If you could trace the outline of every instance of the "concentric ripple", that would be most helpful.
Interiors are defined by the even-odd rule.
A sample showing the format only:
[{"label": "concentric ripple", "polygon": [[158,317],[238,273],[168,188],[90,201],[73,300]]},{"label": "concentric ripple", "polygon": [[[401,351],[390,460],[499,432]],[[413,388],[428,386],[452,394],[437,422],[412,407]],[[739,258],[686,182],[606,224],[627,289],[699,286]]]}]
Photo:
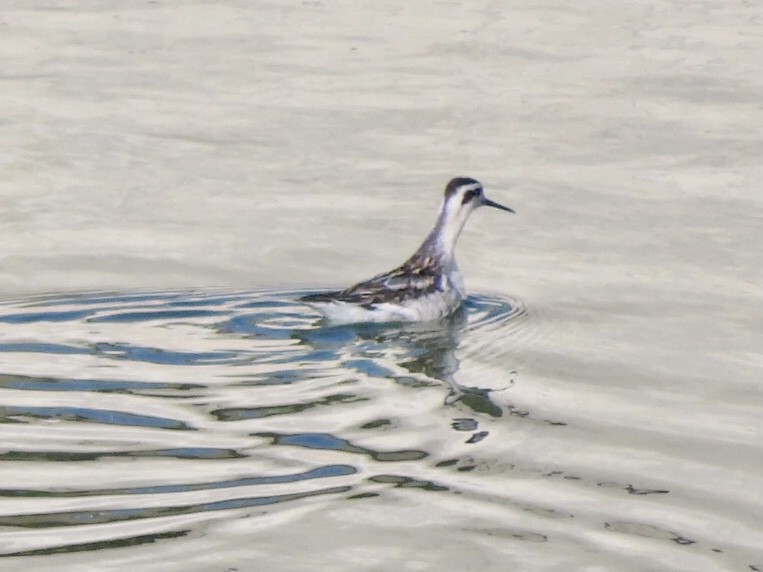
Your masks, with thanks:
[{"label": "concentric ripple", "polygon": [[[0,525],[4,530],[0,555],[13,556],[92,550],[132,545],[185,535],[207,520],[262,506],[274,511],[318,503],[319,498],[359,498],[376,495],[380,486],[416,486],[435,491],[444,488],[429,478],[418,478],[414,466],[449,466],[416,435],[422,425],[449,426],[455,442],[479,443],[487,434],[472,415],[501,416],[501,407],[490,400],[490,389],[466,387],[458,381],[459,359],[486,354],[499,361],[529,313],[518,300],[476,295],[455,318],[434,324],[326,327],[315,313],[295,301],[301,292],[181,292],[119,294],[101,293],[30,298],[0,303],[0,437],[5,446],[0,454]],[[411,407],[420,413],[414,424]]]}]

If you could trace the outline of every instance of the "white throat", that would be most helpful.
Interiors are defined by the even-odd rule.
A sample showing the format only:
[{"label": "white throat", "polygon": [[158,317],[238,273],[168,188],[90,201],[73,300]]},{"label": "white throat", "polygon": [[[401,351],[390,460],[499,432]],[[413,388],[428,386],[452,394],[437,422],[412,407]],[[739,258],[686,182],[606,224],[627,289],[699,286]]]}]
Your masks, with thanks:
[{"label": "white throat", "polygon": [[435,248],[438,254],[446,260],[453,260],[456,243],[459,236],[471,212],[476,207],[469,205],[464,205],[455,197],[451,197],[450,200],[445,200],[442,205],[435,225],[425,241]]}]

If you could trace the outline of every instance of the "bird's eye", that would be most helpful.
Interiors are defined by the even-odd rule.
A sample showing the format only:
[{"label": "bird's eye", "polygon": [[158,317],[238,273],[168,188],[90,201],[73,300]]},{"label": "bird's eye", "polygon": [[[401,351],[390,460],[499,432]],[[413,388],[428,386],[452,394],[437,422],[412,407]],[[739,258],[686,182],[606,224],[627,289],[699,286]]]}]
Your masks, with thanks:
[{"label": "bird's eye", "polygon": [[480,194],[480,190],[478,189],[472,189],[474,190],[470,190],[465,193],[462,200],[462,204],[465,204],[472,200],[472,199]]}]

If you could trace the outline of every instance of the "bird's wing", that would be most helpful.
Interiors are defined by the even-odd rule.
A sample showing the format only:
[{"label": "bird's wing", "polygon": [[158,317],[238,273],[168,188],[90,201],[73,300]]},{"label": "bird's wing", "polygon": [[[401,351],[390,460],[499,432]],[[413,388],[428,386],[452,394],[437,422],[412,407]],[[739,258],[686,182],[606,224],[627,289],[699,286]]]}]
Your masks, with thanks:
[{"label": "bird's wing", "polygon": [[305,296],[302,300],[308,302],[326,302],[339,301],[364,306],[371,306],[381,303],[398,303],[406,299],[420,297],[442,288],[442,277],[440,265],[435,259],[428,257],[410,260],[400,267],[390,272],[379,275],[341,291]]}]

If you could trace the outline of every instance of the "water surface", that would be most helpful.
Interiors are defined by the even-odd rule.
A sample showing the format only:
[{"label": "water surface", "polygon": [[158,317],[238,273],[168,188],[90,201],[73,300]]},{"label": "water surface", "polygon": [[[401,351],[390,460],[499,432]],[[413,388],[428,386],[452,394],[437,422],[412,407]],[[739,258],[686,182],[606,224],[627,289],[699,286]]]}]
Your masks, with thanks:
[{"label": "water surface", "polygon": [[[382,2],[149,2],[4,0],[0,14],[0,105],[0,568],[46,570],[338,570],[751,571],[763,569],[763,468],[761,294],[763,66],[759,8],[751,2],[637,0],[630,2]],[[518,211],[516,215],[478,210],[465,227],[456,252],[471,298],[455,320],[422,326],[327,328],[294,298],[300,292],[345,286],[401,264],[430,229],[446,182],[456,175],[480,179],[489,197]]]},{"label": "water surface", "polygon": [[[738,504],[731,488],[706,489],[709,476],[743,484],[758,446],[735,430],[701,430],[669,412],[685,395],[644,379],[650,394],[608,376],[601,388],[594,363],[547,378],[526,357],[544,347],[544,316],[517,298],[474,295],[452,319],[427,324],[327,326],[313,311],[294,301],[300,291],[175,291],[45,296],[4,302],[0,307],[3,403],[0,412],[2,440],[2,555],[42,563],[45,557],[106,552],[112,560],[124,549],[149,544],[161,554],[203,550],[214,567],[246,568],[239,554],[218,550],[232,543],[311,533],[329,543],[316,554],[327,567],[330,548],[351,538],[357,549],[428,527],[452,542],[468,567],[486,541],[494,548],[479,558],[497,566],[499,555],[520,565],[543,545],[545,553],[564,554],[593,550],[619,569],[638,569],[657,553],[676,569],[691,565],[704,570],[730,563],[754,567],[755,507]],[[267,560],[273,566],[299,566],[301,556],[269,550]],[[646,408],[667,416],[642,425],[632,422]],[[578,409],[574,394],[595,391],[597,397]],[[425,557],[429,566],[454,551]],[[616,420],[606,403],[620,403]],[[413,555],[397,556],[410,566]]]}]

